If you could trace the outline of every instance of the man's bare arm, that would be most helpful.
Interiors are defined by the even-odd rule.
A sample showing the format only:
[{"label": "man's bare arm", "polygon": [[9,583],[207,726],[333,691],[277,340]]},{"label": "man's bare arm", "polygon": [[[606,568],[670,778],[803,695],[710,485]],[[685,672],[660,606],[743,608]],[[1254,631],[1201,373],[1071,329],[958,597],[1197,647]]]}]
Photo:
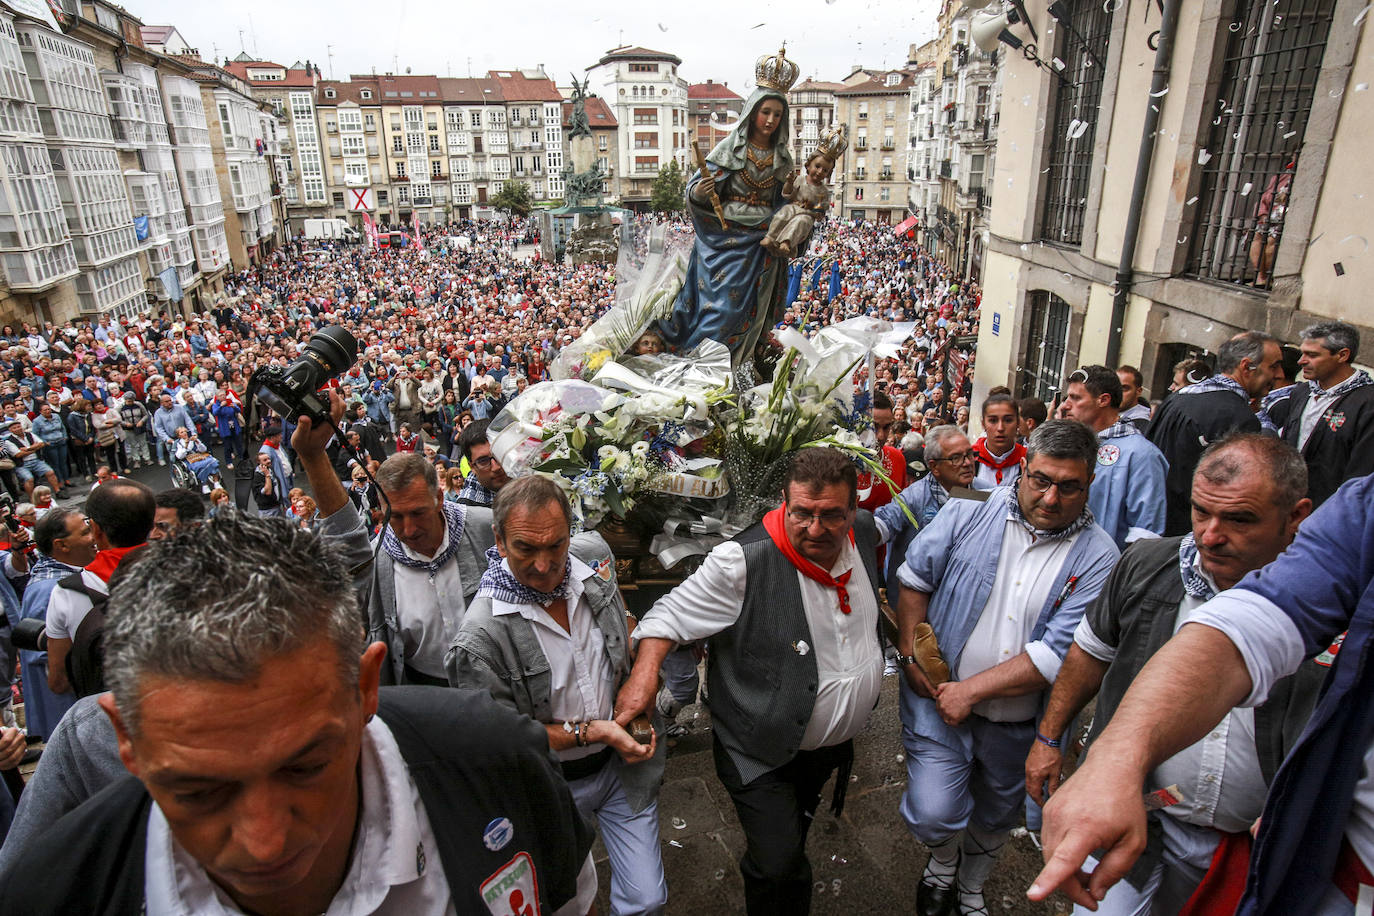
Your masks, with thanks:
[{"label": "man's bare arm", "polygon": [[[1040,735],[1055,741],[1068,729],[1075,718],[1098,691],[1109,665],[1090,655],[1075,643],[1070,647],[1053,687],[1043,715],[1038,725]],[[1043,806],[1048,797],[1058,790],[1063,762],[1063,751],[1036,740],[1029,754],[1025,765],[1028,794]]]},{"label": "man's bare arm", "polygon": [[[898,633],[898,654],[908,655],[913,653],[915,630],[918,624],[926,622],[931,594],[915,590],[904,585],[900,585],[896,609]],[[934,697],[935,688],[920,667],[920,665],[904,665],[903,672],[909,686],[919,695],[925,697]]]},{"label": "man's bare arm", "polygon": [[[1206,625],[1188,624],[1145,665],[1082,766],[1046,804],[1043,836],[1046,865],[1027,893],[1032,900],[1042,900],[1057,888],[1076,902],[1094,910],[1106,891],[1129,870],[1145,846],[1146,830],[1142,792],[1147,775],[1164,760],[1200,739],[1252,690],[1252,682],[1240,652],[1225,634]],[[1097,849],[1107,850],[1090,878],[1080,872],[1086,857]]]}]

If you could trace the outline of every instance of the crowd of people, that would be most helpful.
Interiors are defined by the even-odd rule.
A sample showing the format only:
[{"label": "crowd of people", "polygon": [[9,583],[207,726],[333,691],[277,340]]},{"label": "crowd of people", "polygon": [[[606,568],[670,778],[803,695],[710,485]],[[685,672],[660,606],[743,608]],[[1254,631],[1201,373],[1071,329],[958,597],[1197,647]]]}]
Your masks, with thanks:
[{"label": "crowd of people", "polygon": [[[898,493],[876,485],[837,449],[796,453],[774,508],[745,532],[714,547],[682,583],[632,618],[617,585],[617,557],[598,532],[576,532],[564,491],[542,475],[507,476],[487,438],[488,422],[615,301],[616,272],[608,265],[558,266],[516,253],[530,226],[452,226],[430,231],[422,248],[290,250],[230,280],[230,299],[197,321],[157,318],[5,333],[3,393],[17,514],[0,568],[0,597],[19,645],[28,738],[47,740],[0,848],[0,912],[484,912],[588,914],[597,895],[593,834],[605,842],[612,914],[661,913],[672,891],[661,860],[658,801],[671,719],[682,704],[708,698],[716,774],[740,815],[744,896],[750,914],[809,912],[813,883],[805,842],[824,787],[834,777],[832,811],[843,810],[855,746],[890,676],[897,677],[907,783],[891,820],[931,851],[912,889],[921,916],[988,913],[982,889],[1013,826],[1042,830],[1048,863],[1030,897],[1062,889],[1080,906],[1117,913],[1354,912],[1374,858],[1374,794],[1360,765],[1374,743],[1359,696],[1367,677],[1368,477],[1374,470],[1374,380],[1355,367],[1360,336],[1341,321],[1308,327],[1291,359],[1269,334],[1239,333],[1208,364],[1180,365],[1177,391],[1148,404],[1135,367],[1081,366],[1052,405],[995,387],[979,406],[979,437],[967,426],[980,293],[885,227],[826,224],[811,246],[818,281],[836,264],[838,290],[807,280],[778,323],[808,330],[860,315],[915,324],[899,355],[859,372],[876,450]],[[356,335],[362,352],[328,392],[329,423],[263,412],[246,390],[254,369],[290,362],[313,332],[331,322]],[[1244,879],[1256,821],[1255,858],[1311,856],[1299,895],[1261,866]],[[183,484],[156,492],[123,472],[150,462],[185,462]],[[0,771],[13,769],[29,751],[6,702]],[[91,488],[82,510],[58,502],[89,469]],[[1094,696],[1082,774],[1067,776]],[[212,485],[235,470],[246,502]],[[1313,826],[1312,805],[1352,816]]]}]

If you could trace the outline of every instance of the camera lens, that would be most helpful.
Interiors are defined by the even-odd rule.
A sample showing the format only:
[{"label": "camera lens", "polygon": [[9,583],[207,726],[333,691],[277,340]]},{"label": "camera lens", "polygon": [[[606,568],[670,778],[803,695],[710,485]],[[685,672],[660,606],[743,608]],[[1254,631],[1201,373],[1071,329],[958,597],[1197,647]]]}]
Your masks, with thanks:
[{"label": "camera lens", "polygon": [[328,367],[328,376],[331,377],[347,370],[356,360],[358,347],[356,338],[345,329],[337,326],[329,326],[314,334],[307,343],[305,349],[316,353],[321,361]]}]

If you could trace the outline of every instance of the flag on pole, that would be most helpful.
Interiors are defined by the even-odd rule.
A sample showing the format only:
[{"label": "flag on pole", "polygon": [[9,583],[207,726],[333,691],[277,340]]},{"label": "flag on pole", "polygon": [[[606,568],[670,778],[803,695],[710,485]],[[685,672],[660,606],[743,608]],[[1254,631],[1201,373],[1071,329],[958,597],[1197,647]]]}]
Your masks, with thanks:
[{"label": "flag on pole", "polygon": [[839,297],[841,291],[840,274],[838,260],[832,262],[829,285],[829,299],[832,301]]}]

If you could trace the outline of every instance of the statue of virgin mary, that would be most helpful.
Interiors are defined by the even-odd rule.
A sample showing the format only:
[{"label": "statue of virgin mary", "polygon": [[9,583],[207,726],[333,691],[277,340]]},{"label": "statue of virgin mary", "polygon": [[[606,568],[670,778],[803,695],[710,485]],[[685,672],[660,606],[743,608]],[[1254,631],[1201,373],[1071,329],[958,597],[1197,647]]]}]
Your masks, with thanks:
[{"label": "statue of virgin mary", "polygon": [[[707,157],[707,176],[697,170],[687,184],[687,207],[697,236],[682,287],[670,315],[658,324],[658,333],[672,350],[686,352],[704,340],[712,339],[728,347],[736,366],[751,357],[761,334],[782,315],[787,282],[787,259],[778,258],[760,245],[773,215],[784,204],[783,187],[793,173],[793,160],[789,149],[786,93],[798,76],[798,68],[782,52],[758,59],[755,74],[756,88],[746,102],[741,119]],[[724,229],[714,207],[713,195],[719,202],[726,224]]]}]

